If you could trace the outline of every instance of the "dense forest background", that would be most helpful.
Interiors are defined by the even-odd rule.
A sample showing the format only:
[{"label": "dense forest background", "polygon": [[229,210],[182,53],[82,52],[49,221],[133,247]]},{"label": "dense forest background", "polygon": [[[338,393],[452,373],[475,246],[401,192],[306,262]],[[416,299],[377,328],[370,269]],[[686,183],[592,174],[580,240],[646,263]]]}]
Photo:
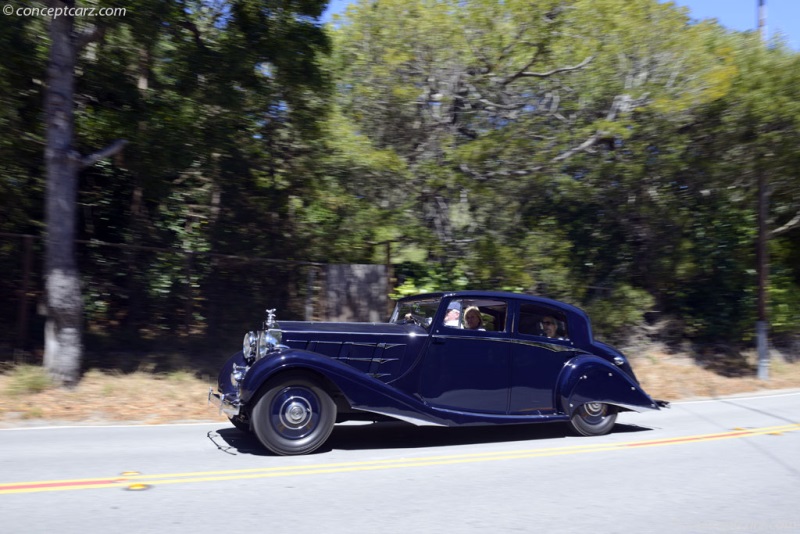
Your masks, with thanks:
[{"label": "dense forest background", "polygon": [[[235,347],[242,332],[260,319],[265,307],[279,307],[282,318],[302,318],[318,280],[314,270],[331,263],[391,263],[394,297],[439,288],[510,290],[556,298],[581,306],[592,315],[598,337],[619,343],[644,327],[668,343],[753,345],[757,315],[757,181],[761,176],[767,183],[769,250],[768,314],[771,344],[797,352],[800,333],[800,55],[780,41],[764,43],[757,33],[731,32],[711,22],[692,23],[684,10],[652,0],[361,0],[331,25],[320,24],[323,0],[57,0],[19,4],[125,7],[125,16],[74,19],[74,31],[93,35],[79,50],[74,71],[74,152],[89,155],[122,141],[124,148],[83,168],[78,175],[76,255],[82,287],[86,348],[144,348],[185,341],[204,348]],[[46,17],[3,16],[0,20],[0,341],[6,359],[12,348],[41,351],[44,320],[34,307],[20,309],[22,300],[42,299],[45,244],[47,190],[45,97],[52,40]]]}]

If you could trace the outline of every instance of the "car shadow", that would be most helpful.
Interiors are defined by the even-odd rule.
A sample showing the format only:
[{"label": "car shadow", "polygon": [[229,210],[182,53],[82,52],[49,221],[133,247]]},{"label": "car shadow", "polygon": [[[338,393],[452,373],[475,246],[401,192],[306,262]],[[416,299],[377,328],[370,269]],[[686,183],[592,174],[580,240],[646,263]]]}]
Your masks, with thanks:
[{"label": "car shadow", "polygon": [[[337,426],[325,445],[330,449],[353,450],[375,449],[418,448],[545,440],[575,437],[563,423],[545,423],[522,425],[453,427],[420,427],[401,422],[380,422],[371,424],[358,426]],[[650,429],[617,424],[614,428],[615,433],[644,431]]]},{"label": "car shadow", "polygon": [[254,434],[240,430],[234,427],[225,427],[214,431],[210,431],[206,434],[209,439],[220,451],[230,455],[248,454],[258,456],[275,456],[262,445]]},{"label": "car shadow", "polygon": [[[534,441],[575,437],[563,423],[545,423],[522,425],[454,427],[421,427],[398,421],[348,425],[336,425],[331,435],[325,444],[312,454],[319,454],[336,450],[372,450],[424,448],[511,442]],[[207,433],[209,438],[223,452],[230,454],[248,454],[260,456],[273,456],[273,454],[263,447],[254,434],[241,431],[231,426]],[[612,432],[616,434],[645,432],[653,429],[637,426],[617,423]]]}]

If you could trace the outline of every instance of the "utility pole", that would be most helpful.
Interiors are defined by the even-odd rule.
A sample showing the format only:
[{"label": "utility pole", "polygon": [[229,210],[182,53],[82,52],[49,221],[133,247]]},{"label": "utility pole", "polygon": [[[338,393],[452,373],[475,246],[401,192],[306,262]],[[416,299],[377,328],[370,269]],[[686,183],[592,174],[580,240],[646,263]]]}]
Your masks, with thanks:
[{"label": "utility pole", "polygon": [[[757,309],[758,317],[756,325],[758,360],[758,378],[765,381],[769,380],[769,370],[770,360],[768,346],[767,300],[768,274],[769,265],[768,256],[768,231],[767,227],[768,207],[768,198],[763,156],[756,160],[757,185],[758,189],[758,229],[757,260],[758,282],[758,300]],[[761,39],[766,44],[767,37],[766,32],[766,0],[758,0],[758,28]]]}]

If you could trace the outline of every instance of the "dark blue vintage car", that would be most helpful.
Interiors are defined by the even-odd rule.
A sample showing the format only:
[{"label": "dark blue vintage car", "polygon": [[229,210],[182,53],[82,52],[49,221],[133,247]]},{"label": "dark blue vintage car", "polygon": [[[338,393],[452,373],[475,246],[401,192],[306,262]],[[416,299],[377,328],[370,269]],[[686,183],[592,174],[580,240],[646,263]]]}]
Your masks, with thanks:
[{"label": "dark blue vintage car", "polygon": [[252,431],[267,449],[282,456],[313,452],[327,440],[336,421],[400,419],[414,424],[448,426],[514,424],[563,421],[580,435],[600,435],[610,432],[620,411],[656,410],[669,404],[651,399],[641,388],[626,357],[614,348],[593,339],[589,318],[581,309],[549,299],[504,292],[463,291],[420,295],[399,300],[388,323],[331,323],[282,321],[279,328],[271,309],[261,330],[246,333],[242,350],[231,357],[220,371],[217,392],[209,391],[209,397],[239,430]]}]

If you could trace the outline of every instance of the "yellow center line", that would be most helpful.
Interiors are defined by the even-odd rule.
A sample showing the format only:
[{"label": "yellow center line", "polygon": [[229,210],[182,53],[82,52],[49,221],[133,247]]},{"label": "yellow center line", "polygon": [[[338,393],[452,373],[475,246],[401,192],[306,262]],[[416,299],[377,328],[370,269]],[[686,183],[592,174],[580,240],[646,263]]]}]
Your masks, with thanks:
[{"label": "yellow center line", "polygon": [[737,429],[726,432],[649,440],[613,443],[600,443],[549,448],[426,456],[417,458],[404,458],[277,467],[157,474],[151,475],[128,473],[115,477],[6,483],[0,484],[0,495],[10,494],[107,488],[142,488],[156,485],[283,477],[437,466],[545,457],[661,446],[675,445],[768,435],[777,435],[800,430],[800,424],[783,425],[750,429]]}]

